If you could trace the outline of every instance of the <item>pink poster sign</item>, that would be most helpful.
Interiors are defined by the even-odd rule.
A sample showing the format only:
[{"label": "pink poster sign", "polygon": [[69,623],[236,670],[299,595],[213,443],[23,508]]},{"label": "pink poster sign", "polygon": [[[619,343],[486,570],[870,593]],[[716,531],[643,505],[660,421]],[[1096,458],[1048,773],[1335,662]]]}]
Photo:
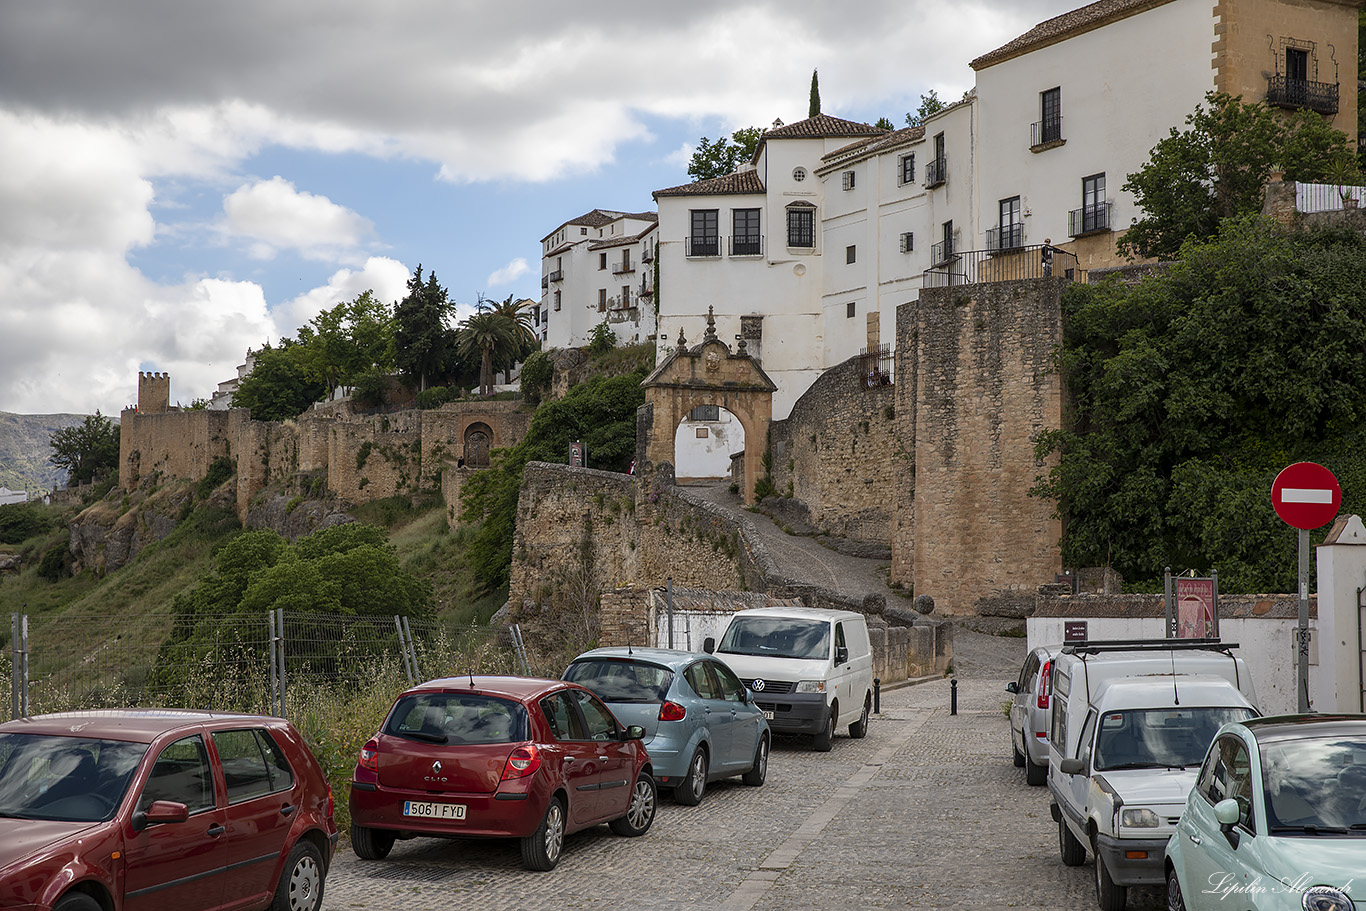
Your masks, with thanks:
[{"label": "pink poster sign", "polygon": [[1177,637],[1182,638],[1200,638],[1213,637],[1215,633],[1214,619],[1215,603],[1214,580],[1209,578],[1177,578],[1176,583],[1177,617]]}]

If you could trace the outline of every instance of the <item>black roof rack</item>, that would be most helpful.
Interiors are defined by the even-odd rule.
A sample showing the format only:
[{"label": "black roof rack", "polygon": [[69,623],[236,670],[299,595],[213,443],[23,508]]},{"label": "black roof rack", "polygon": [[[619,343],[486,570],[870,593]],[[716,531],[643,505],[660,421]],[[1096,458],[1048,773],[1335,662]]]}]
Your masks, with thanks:
[{"label": "black roof rack", "polygon": [[1174,638],[1169,639],[1093,640],[1087,640],[1070,643],[1062,649],[1063,654],[1084,655],[1093,655],[1105,652],[1128,651],[1208,650],[1231,654],[1231,650],[1238,647],[1238,643],[1223,642],[1218,638]]}]

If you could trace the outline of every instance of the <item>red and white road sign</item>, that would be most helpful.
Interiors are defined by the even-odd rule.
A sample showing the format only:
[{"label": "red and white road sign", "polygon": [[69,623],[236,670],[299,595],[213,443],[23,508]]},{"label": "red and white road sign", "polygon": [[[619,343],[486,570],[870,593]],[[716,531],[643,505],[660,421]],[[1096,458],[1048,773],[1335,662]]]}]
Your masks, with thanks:
[{"label": "red and white road sign", "polygon": [[1326,468],[1313,462],[1300,462],[1288,466],[1278,474],[1273,484],[1272,494],[1273,506],[1278,516],[1293,527],[1306,530],[1320,527],[1334,520],[1341,504],[1341,489],[1336,477]]}]

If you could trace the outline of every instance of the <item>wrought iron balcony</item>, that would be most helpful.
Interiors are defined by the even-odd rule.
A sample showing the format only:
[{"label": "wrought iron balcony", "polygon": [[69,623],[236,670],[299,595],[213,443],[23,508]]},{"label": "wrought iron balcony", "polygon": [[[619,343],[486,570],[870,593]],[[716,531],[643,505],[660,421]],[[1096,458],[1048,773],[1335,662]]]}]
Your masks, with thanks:
[{"label": "wrought iron balcony", "polygon": [[925,166],[925,188],[937,187],[947,182],[947,156],[931,160]]},{"label": "wrought iron balcony", "polygon": [[541,281],[541,286],[543,290],[547,289],[548,285],[548,277],[543,275]]},{"label": "wrought iron balcony", "polygon": [[1032,123],[1030,129],[1030,146],[1035,147],[1056,143],[1062,141],[1062,117]]},{"label": "wrought iron balcony", "polygon": [[1278,74],[1268,77],[1267,101],[1270,105],[1287,108],[1306,108],[1322,114],[1336,114],[1339,109],[1339,85],[1299,79]]},{"label": "wrought iron balcony", "polygon": [[1068,217],[1069,231],[1069,236],[1078,237],[1110,230],[1112,221],[1111,217],[1113,202],[1106,202],[1071,210]]},{"label": "wrought iron balcony", "polygon": [[719,257],[721,253],[720,237],[716,236],[690,236],[685,239],[685,257]]},{"label": "wrought iron balcony", "polygon": [[955,245],[952,239],[947,239],[931,246],[931,260],[933,264],[937,266],[947,264],[951,262],[955,259]]},{"label": "wrought iron balcony", "polygon": [[923,273],[923,288],[938,288],[970,284],[1015,281],[1048,277],[1056,277],[1085,282],[1086,274],[1080,269],[1074,254],[1046,245],[1026,245],[1007,251],[955,251],[949,259],[941,262],[936,259],[936,265]]},{"label": "wrought iron balcony", "polygon": [[548,277],[549,282],[558,282],[563,280],[563,274],[562,270],[555,270],[550,273]]},{"label": "wrought iron balcony", "polygon": [[758,256],[763,254],[763,236],[756,234],[750,235],[732,235],[729,239],[729,256]]},{"label": "wrought iron balcony", "polygon": [[986,231],[987,252],[1000,252],[1013,250],[1022,247],[1024,243],[1024,225],[1022,223],[990,228]]},{"label": "wrought iron balcony", "polygon": [[628,261],[624,261],[614,265],[613,273],[617,275],[631,273],[635,271],[635,265]]}]

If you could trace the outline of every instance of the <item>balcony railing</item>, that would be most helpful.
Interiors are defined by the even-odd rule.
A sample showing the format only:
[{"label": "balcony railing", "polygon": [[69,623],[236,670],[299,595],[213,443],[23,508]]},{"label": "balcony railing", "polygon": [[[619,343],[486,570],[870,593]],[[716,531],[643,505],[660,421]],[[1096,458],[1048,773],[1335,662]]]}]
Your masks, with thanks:
[{"label": "balcony railing", "polygon": [[931,262],[936,266],[940,266],[951,263],[955,257],[955,242],[951,239],[945,239],[939,243],[932,245],[931,252]]},{"label": "balcony railing", "polygon": [[732,235],[729,239],[729,256],[756,256],[763,255],[763,235]]},{"label": "balcony railing", "polygon": [[1046,245],[1026,245],[1011,251],[1006,256],[1000,251],[959,251],[948,261],[939,264],[923,273],[923,288],[938,288],[970,284],[1015,281],[1053,276],[1085,282],[1085,272],[1080,270],[1074,254]]},{"label": "balcony railing", "polygon": [[628,261],[615,264],[613,268],[613,273],[617,275],[631,273],[635,271],[635,266]]},{"label": "balcony railing", "polygon": [[990,228],[985,232],[988,252],[1000,252],[1014,250],[1024,245],[1024,226],[1022,223]]},{"label": "balcony railing", "polygon": [[1030,132],[1030,147],[1034,147],[1062,141],[1062,117],[1031,123]]},{"label": "balcony railing", "polygon": [[562,270],[555,270],[550,273],[548,277],[549,282],[558,282],[563,280],[563,274]]},{"label": "balcony railing", "polygon": [[925,169],[925,188],[934,188],[947,182],[947,157],[940,157],[927,162]]},{"label": "balcony railing", "polygon": [[541,286],[543,290],[548,289],[548,277],[543,275],[541,281]]},{"label": "balcony railing", "polygon": [[1113,203],[1109,201],[1095,205],[1087,206],[1069,211],[1068,219],[1069,229],[1069,236],[1078,237],[1110,230],[1112,221],[1111,216]]},{"label": "balcony railing", "polygon": [[1268,78],[1267,103],[1274,106],[1289,108],[1306,108],[1322,114],[1336,114],[1339,109],[1339,86],[1335,83],[1329,84],[1294,78],[1278,74]]},{"label": "balcony railing", "polygon": [[719,257],[721,253],[720,237],[716,236],[690,236],[685,239],[685,257]]},{"label": "balcony railing", "polygon": [[652,249],[648,249],[642,254],[642,263],[650,263],[654,261],[655,257],[654,253]]}]

